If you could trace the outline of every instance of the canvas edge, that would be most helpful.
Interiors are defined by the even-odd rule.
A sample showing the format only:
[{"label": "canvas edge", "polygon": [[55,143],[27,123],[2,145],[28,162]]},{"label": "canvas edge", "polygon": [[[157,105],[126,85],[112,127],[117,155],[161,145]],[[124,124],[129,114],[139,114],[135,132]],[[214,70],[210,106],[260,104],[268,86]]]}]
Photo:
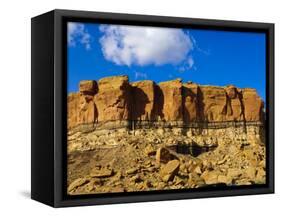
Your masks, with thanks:
[{"label": "canvas edge", "polygon": [[[60,10],[56,9],[54,12],[54,92],[54,176],[54,207],[62,207],[88,205],[94,205],[120,203],[141,202],[183,199],[208,198],[212,197],[235,196],[258,194],[274,193],[274,24],[270,23],[259,23],[235,21],[212,20],[188,18],[168,17],[142,15],[120,14],[97,12],[92,12],[65,10]],[[158,195],[143,195],[125,196],[110,198],[94,198],[66,200],[63,195],[63,184],[62,169],[63,165],[62,158],[63,151],[62,147],[63,141],[62,129],[63,125],[63,119],[62,115],[63,111],[64,94],[63,90],[65,83],[63,80],[63,67],[62,22],[65,17],[73,17],[89,19],[107,19],[111,20],[118,19],[122,21],[158,23],[168,24],[179,23],[183,24],[187,23],[200,26],[210,25],[214,27],[223,28],[244,28],[266,30],[269,32],[269,63],[268,67],[269,89],[269,104],[270,108],[269,119],[269,128],[270,132],[269,137],[269,156],[271,157],[269,163],[269,183],[268,187],[256,189],[246,189],[217,191],[207,192],[177,193],[170,193]]]}]

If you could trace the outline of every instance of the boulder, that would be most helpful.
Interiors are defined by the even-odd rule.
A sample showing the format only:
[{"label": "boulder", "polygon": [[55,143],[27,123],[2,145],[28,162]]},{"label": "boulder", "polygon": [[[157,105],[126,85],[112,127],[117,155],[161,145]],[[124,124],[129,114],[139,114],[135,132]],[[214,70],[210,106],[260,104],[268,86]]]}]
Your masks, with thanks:
[{"label": "boulder", "polygon": [[240,170],[237,168],[229,168],[227,172],[227,177],[231,178],[236,179],[241,176],[242,173],[241,170]]},{"label": "boulder", "polygon": [[195,168],[193,170],[193,172],[197,174],[201,174],[202,172],[200,165],[199,165],[195,166]]},{"label": "boulder", "polygon": [[258,168],[257,170],[256,179],[257,180],[255,180],[257,184],[262,184],[266,183],[266,173],[264,168]]},{"label": "boulder", "polygon": [[131,168],[127,170],[126,169],[126,174],[129,175],[136,174],[138,172],[138,168]]},{"label": "boulder", "polygon": [[161,147],[162,148],[158,148],[156,152],[156,163],[160,164],[161,163],[167,163],[167,162],[178,158],[173,154],[171,153],[169,149]]},{"label": "boulder", "polygon": [[179,171],[180,163],[178,160],[174,160],[170,161],[162,168],[160,172],[160,177],[161,175],[162,180],[166,182],[171,181],[174,179],[175,175],[177,175],[178,171]]},{"label": "boulder", "polygon": [[95,168],[94,168],[91,173],[91,175],[90,173],[91,177],[96,178],[104,178],[108,177],[113,176],[114,173],[112,169],[110,168],[103,168],[99,170],[98,170]]},{"label": "boulder", "polygon": [[88,179],[84,178],[79,178],[75,180],[68,186],[68,192],[69,192],[73,191],[79,187],[88,183],[89,181]]},{"label": "boulder", "polygon": [[202,178],[196,173],[190,173],[189,176],[188,183],[187,181],[188,187],[194,188],[197,187],[201,187],[205,186],[205,182],[203,178]]},{"label": "boulder", "polygon": [[256,174],[256,167],[251,166],[247,168],[245,168],[243,172],[244,172],[243,175],[251,180],[255,180]]},{"label": "boulder", "polygon": [[141,182],[142,180],[141,176],[138,174],[135,175],[130,178],[130,182],[137,183]]},{"label": "boulder", "polygon": [[206,172],[205,170],[201,176],[207,185],[218,184],[218,177],[220,174],[219,172],[215,170],[211,171],[206,170]]},{"label": "boulder", "polygon": [[218,183],[223,183],[227,185],[231,185],[232,183],[232,178],[228,176],[224,175],[218,175],[217,179],[218,181]]},{"label": "boulder", "polygon": [[98,91],[98,86],[96,81],[94,80],[82,80],[84,81],[80,81],[79,86],[79,92],[85,94],[93,95],[97,93]]}]

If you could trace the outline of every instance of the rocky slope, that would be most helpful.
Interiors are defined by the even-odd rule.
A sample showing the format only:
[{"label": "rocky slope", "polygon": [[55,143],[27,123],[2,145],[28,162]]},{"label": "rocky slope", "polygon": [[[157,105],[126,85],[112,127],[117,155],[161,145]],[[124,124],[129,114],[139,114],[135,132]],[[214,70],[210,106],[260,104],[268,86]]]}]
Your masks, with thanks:
[{"label": "rocky slope", "polygon": [[204,187],[217,184],[230,185],[265,184],[264,108],[263,102],[254,89],[248,88],[241,89],[230,85],[225,87],[207,86],[198,85],[191,82],[183,83],[178,79],[157,84],[152,81],[142,81],[129,83],[127,76],[106,77],[98,81],[81,81],[79,85],[79,92],[68,94],[68,194],[82,194],[112,192],[174,189]]}]

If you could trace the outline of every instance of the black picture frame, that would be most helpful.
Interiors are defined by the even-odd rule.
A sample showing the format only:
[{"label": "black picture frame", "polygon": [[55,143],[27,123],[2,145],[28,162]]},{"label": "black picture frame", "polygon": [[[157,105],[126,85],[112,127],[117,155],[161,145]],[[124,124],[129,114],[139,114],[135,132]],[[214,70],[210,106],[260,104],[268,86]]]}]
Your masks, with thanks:
[{"label": "black picture frame", "polygon": [[[229,21],[173,17],[138,15],[110,13],[63,10],[54,10],[31,19],[31,40],[32,62],[31,66],[32,82],[32,112],[31,175],[31,198],[54,207],[60,207],[120,203],[199,198],[245,195],[274,193],[274,23],[264,23]],[[67,83],[66,62],[66,21],[100,22],[101,23],[172,27],[185,27],[192,28],[235,31],[266,32],[266,136],[266,184],[261,186],[247,186],[207,188],[180,190],[124,193],[72,196],[66,195],[66,109]]]}]

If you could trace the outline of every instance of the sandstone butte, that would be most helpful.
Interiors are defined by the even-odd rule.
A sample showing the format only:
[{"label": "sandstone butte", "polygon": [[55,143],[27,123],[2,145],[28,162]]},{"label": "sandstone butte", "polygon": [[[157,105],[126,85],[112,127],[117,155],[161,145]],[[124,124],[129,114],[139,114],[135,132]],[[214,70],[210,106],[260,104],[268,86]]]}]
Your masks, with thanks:
[{"label": "sandstone butte", "polygon": [[258,122],[263,123],[264,119],[264,104],[262,100],[258,95],[255,89],[251,88],[238,88],[232,85],[224,87],[200,85],[190,82],[184,83],[179,79],[158,83],[148,80],[129,83],[128,76],[114,76],[100,79],[98,82],[93,80],[81,81],[79,85],[79,92],[69,94],[67,99],[68,105],[68,127],[69,129],[82,124],[90,124],[101,123],[111,121],[130,121],[134,120],[151,121],[180,121],[184,123],[205,123],[237,121],[248,122]]}]

